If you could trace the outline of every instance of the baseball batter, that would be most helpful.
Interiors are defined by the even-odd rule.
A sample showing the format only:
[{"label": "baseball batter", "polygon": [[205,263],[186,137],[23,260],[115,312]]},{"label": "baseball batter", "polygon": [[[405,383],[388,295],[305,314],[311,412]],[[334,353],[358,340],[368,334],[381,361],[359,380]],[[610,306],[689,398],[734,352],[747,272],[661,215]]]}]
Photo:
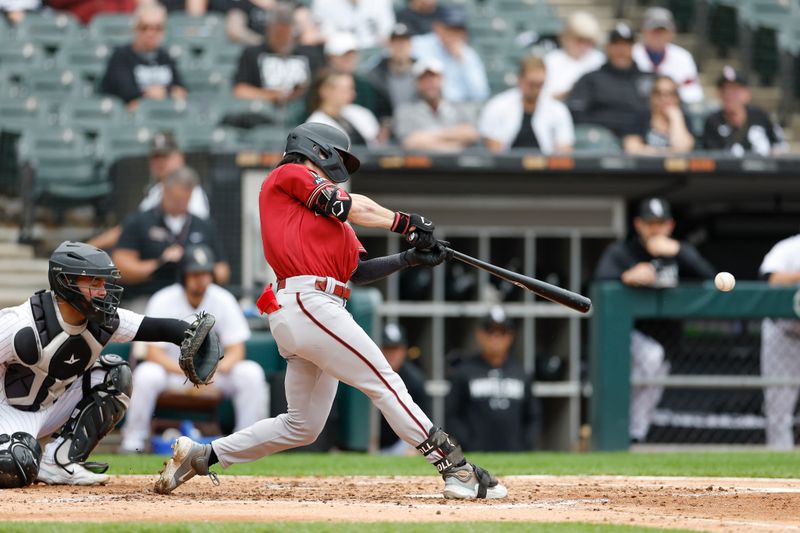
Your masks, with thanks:
[{"label": "baseball batter", "polygon": [[[418,449],[445,479],[445,498],[504,498],[508,491],[489,472],[466,461],[458,442],[433,424],[411,398],[402,380],[391,368],[379,348],[344,308],[350,292],[345,283],[366,284],[413,265],[437,266],[448,258],[447,250],[433,237],[434,223],[417,214],[389,211],[364,195],[350,194],[340,187],[361,164],[349,150],[349,137],[336,128],[317,123],[309,123],[296,127],[288,136],[284,158],[264,181],[259,198],[263,247],[266,259],[279,278],[274,288],[269,286],[259,300],[259,308],[269,316],[270,329],[287,364],[286,385],[288,411],[204,446],[184,437],[177,439],[172,455],[155,485],[156,492],[167,494],[196,474],[211,475],[209,467],[218,462],[224,467],[313,442],[321,432],[332,405],[339,380],[359,389],[377,406],[398,436]],[[395,255],[364,260],[365,251],[349,223],[416,236],[415,247]]]},{"label": "baseball batter", "polygon": [[[180,345],[188,325],[181,320],[146,317],[118,307],[123,288],[113,283],[120,275],[107,253],[87,244],[67,241],[61,244],[50,257],[48,274],[50,290],[37,292],[25,304],[0,310],[0,488],[25,487],[36,480],[50,484],[91,485],[106,483],[108,464],[84,462],[98,443],[123,418],[131,391],[131,372],[126,362],[117,355],[99,355],[109,342],[142,341],[166,341]],[[38,440],[53,438],[42,451]]]}]

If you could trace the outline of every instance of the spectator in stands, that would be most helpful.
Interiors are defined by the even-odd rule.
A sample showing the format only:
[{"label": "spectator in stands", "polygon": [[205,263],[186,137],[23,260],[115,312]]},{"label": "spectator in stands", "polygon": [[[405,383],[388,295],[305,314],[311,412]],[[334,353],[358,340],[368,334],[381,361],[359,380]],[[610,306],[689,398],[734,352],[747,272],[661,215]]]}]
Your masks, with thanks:
[{"label": "spectator in stands", "polygon": [[[212,9],[225,13],[225,30],[230,41],[250,46],[256,46],[265,42],[265,30],[268,26],[274,10],[280,0],[212,0]],[[304,6],[295,6],[292,15],[298,45],[316,46],[324,43],[324,39],[319,31],[318,25],[313,21],[309,9]]]},{"label": "spectator in stands", "polygon": [[436,58],[442,63],[444,80],[443,89],[444,98],[452,102],[484,102],[490,95],[489,85],[483,63],[477,52],[467,43],[467,14],[461,7],[452,6],[442,10],[439,18],[433,23],[433,33],[414,37],[412,41],[412,55],[417,58]]},{"label": "spectator in stands", "polygon": [[625,151],[632,155],[662,155],[672,153],[690,152],[693,148],[695,141],[687,126],[687,121],[681,108],[677,84],[673,79],[665,75],[657,75],[654,81],[650,99],[650,113],[641,122],[642,129],[639,133],[627,135],[623,140]]},{"label": "spectator in stands", "polygon": [[[161,203],[163,195],[163,181],[167,176],[185,165],[185,156],[179,147],[173,134],[169,131],[159,131],[151,138],[149,159],[150,181],[144,197],[139,205],[139,211],[145,211],[151,209]],[[201,185],[199,184],[193,189],[188,208],[189,213],[205,220],[209,218],[210,213],[209,202],[206,194]],[[107,250],[113,249],[116,245],[122,230],[122,226],[118,224],[93,238],[88,242],[94,246]]]},{"label": "spectator in stands", "polygon": [[564,102],[576,81],[586,74],[600,68],[606,61],[605,55],[600,51],[596,49],[600,36],[600,25],[592,14],[582,11],[577,11],[570,15],[566,21],[565,28],[560,38],[561,48],[555,49],[547,53],[543,59],[549,73],[542,92]]},{"label": "spectator in stands", "polygon": [[166,10],[159,3],[141,4],[134,16],[134,40],[131,44],[116,48],[110,58],[101,85],[102,92],[119,97],[127,104],[129,110],[135,109],[141,98],[161,100],[168,98],[184,99],[187,93],[175,64],[165,49],[161,47],[167,17]]},{"label": "spectator in stands", "polygon": [[[661,198],[647,198],[640,203],[637,216],[633,222],[635,232],[627,239],[613,243],[607,247],[595,269],[594,280],[617,280],[631,287],[664,288],[673,287],[680,281],[694,279],[702,280],[714,278],[715,270],[690,243],[671,238],[675,225],[669,203]],[[670,366],[665,357],[664,343],[668,340],[663,333],[670,330],[662,323],[657,325],[651,322],[648,329],[634,329],[631,335],[632,379],[640,379],[664,377],[669,373]],[[637,386],[632,388],[630,410],[630,437],[632,442],[643,442],[646,438],[655,410],[663,393],[663,387],[653,386]]]},{"label": "spectator in stands", "polygon": [[[375,110],[375,114],[381,124],[382,129],[390,132],[393,113],[395,108],[402,104],[413,101],[416,95],[416,85],[414,76],[412,72],[413,60],[411,53],[410,32],[405,24],[399,23],[393,27],[386,53],[375,57],[373,61],[365,67],[364,79],[370,83],[372,88],[379,97],[377,101],[382,104]],[[383,135],[388,138],[387,134]]]},{"label": "spectator in stands", "polygon": [[351,33],[344,32],[331,35],[327,40],[324,47],[325,57],[328,69],[338,73],[351,75],[355,85],[355,103],[370,110],[373,114],[384,113],[389,104],[385,95],[379,93],[366,78],[357,72],[360,57],[355,36]]},{"label": "spectator in stands", "polygon": [[[184,319],[203,310],[217,317],[214,327],[224,351],[212,384],[200,387],[199,394],[221,394],[233,399],[236,420],[234,430],[237,431],[267,417],[268,389],[263,368],[255,361],[245,360],[245,343],[251,334],[244,315],[236,299],[230,292],[214,283],[214,259],[212,250],[206,245],[189,245],[186,249],[181,265],[180,280],[156,292],[147,303],[146,313],[154,317]],[[135,365],[133,376],[133,391],[122,431],[123,437],[121,448],[122,453],[144,452],[150,435],[150,424],[158,397],[166,390],[193,391],[194,385],[188,383],[178,363],[179,347],[169,343],[149,343],[145,360]]]},{"label": "spectator in stands", "polygon": [[[401,325],[389,323],[384,327],[382,341],[382,351],[392,369],[401,376],[413,400],[425,412],[430,412],[430,399],[425,390],[425,375],[419,367],[408,360],[408,343],[405,330]],[[381,417],[380,432],[380,452],[386,454],[399,455],[408,454],[412,455],[416,454],[415,448],[400,440],[385,418]]]},{"label": "spectator in stands", "polygon": [[395,136],[405,149],[435,152],[453,152],[461,150],[476,143],[479,139],[479,134],[475,126],[476,120],[476,111],[473,105],[461,102],[451,102],[442,96],[442,78],[443,66],[436,58],[423,58],[414,63],[413,72],[416,78],[418,100],[396,107],[394,120]]},{"label": "spectator in stands", "polygon": [[91,22],[95,15],[103,13],[133,13],[138,4],[137,0],[95,0],[91,1],[83,0],[47,0],[47,5],[53,9],[69,12],[77,18],[82,24],[87,25]]},{"label": "spectator in stands", "polygon": [[407,0],[407,7],[400,9],[397,13],[397,21],[406,25],[409,29],[412,35],[420,35],[432,32],[434,22],[442,17],[443,6],[439,5],[438,0]]},{"label": "spectator in stands", "polygon": [[484,108],[479,121],[479,131],[487,148],[494,152],[501,152],[513,148],[521,148],[538,150],[546,154],[571,151],[574,141],[574,130],[571,115],[564,104],[542,93],[547,75],[544,61],[540,57],[528,56],[520,62],[517,87],[503,92],[490,99]]},{"label": "spectator in stands", "polygon": [[698,69],[690,52],[672,42],[675,36],[675,25],[672,14],[669,10],[661,7],[651,7],[645,13],[642,25],[642,42],[636,43],[633,48],[633,57],[639,69],[644,72],[650,72],[671,77],[678,84],[681,100],[685,103],[695,103],[703,101],[703,90],[698,78]]},{"label": "spectator in stands", "polygon": [[2,14],[9,23],[10,25],[15,26],[21,22],[25,17],[26,12],[39,10],[42,6],[41,0],[0,0],[0,14]]},{"label": "spectator in stands", "polygon": [[458,431],[459,441],[466,451],[527,451],[535,449],[537,443],[539,418],[537,404],[531,392],[532,378],[510,356],[510,350],[515,338],[514,324],[501,307],[497,306],[483,319],[477,332],[479,353],[464,358],[452,371],[449,378],[452,387],[446,398],[446,418],[448,427],[454,432]]},{"label": "spectator in stands", "polygon": [[306,121],[324,123],[339,128],[347,133],[353,145],[361,145],[374,146],[383,142],[379,137],[380,127],[376,117],[368,109],[353,103],[355,98],[355,89],[353,77],[348,74],[329,71],[321,74],[314,84],[309,102],[309,108],[313,111]]},{"label": "spectator in stands", "polygon": [[752,97],[746,76],[730,66],[725,66],[717,82],[717,86],[721,103],[721,110],[708,116],[705,123],[702,141],[704,149],[728,151],[738,157],[749,153],[763,156],[778,155],[786,152],[787,148],[780,126],[772,122],[766,112],[761,108],[750,104]]},{"label": "spectator in stands", "polygon": [[395,15],[392,0],[313,0],[311,7],[312,16],[319,24],[323,35],[326,39],[337,33],[345,32],[352,33],[356,38],[358,49],[379,47],[384,45],[388,39],[391,29],[395,22]]},{"label": "spectator in stands", "polygon": [[116,248],[111,255],[121,274],[121,284],[125,286],[125,298],[131,310],[143,310],[149,297],[159,290],[173,283],[177,278],[179,264],[183,257],[185,247],[192,244],[205,244],[211,247],[217,260],[214,265],[214,278],[221,286],[229,282],[230,268],[224,257],[221,239],[213,222],[201,219],[188,212],[188,205],[194,189],[199,183],[197,174],[185,165],[170,174],[163,180],[163,197],[159,206],[130,215],[125,222]]},{"label": "spectator in stands", "polygon": [[635,38],[632,31],[625,23],[618,23],[610,33],[607,48],[607,61],[599,70],[586,74],[577,81],[568,98],[567,104],[572,114],[575,124],[591,124],[603,126],[609,129],[620,138],[639,131],[642,116],[647,114],[652,75],[642,73],[636,66],[632,57],[632,49]]},{"label": "spectator in stands", "polygon": [[293,102],[301,102],[306,93],[310,83],[315,51],[312,47],[296,45],[295,29],[292,8],[283,4],[277,4],[273,9],[266,29],[266,42],[246,48],[242,52],[234,79],[233,95],[239,99],[262,100],[279,105],[283,105]]},{"label": "spectator in stands", "polygon": [[[762,376],[766,378],[800,378],[800,322],[796,319],[775,319],[767,318],[762,321],[760,363]],[[795,386],[769,386],[764,389],[764,412],[766,419],[766,444],[769,449],[790,450],[794,448],[794,415],[800,389]],[[800,282],[800,235],[795,235],[776,243],[764,258],[759,270],[759,275],[772,286],[797,286]]]}]

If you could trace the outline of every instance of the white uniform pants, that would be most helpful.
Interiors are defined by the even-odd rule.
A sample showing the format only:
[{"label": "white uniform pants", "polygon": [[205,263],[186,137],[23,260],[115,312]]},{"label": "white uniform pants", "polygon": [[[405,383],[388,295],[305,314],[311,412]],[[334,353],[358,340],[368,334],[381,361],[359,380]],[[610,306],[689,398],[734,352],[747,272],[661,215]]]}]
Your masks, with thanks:
[{"label": "white uniform pants", "polygon": [[[56,402],[35,412],[28,412],[19,410],[8,404],[4,390],[0,390],[0,434],[6,434],[10,435],[16,432],[25,432],[39,439],[47,437],[58,430],[69,418],[74,408],[83,398],[82,384],[83,378],[79,377],[75,382],[66,389]],[[105,380],[105,371],[96,371],[91,373],[91,386],[97,385]],[[44,457],[52,457],[59,442],[55,441],[48,444],[45,448]],[[2,389],[5,368],[0,375],[0,389]],[[0,449],[7,449],[8,443],[0,444]]]},{"label": "white uniform pants", "polygon": [[[346,310],[341,298],[314,289],[314,276],[299,276],[286,280],[287,287],[277,292],[277,299],[282,308],[269,315],[270,327],[282,355],[288,362],[285,384],[288,411],[276,417],[260,421],[245,429],[213,442],[213,447],[223,468],[235,463],[252,461],[263,456],[314,442],[322,430],[327,419],[340,381],[352,386],[365,393],[382,413],[395,432],[406,442],[415,446],[425,441],[433,424],[411,398],[401,378],[393,371],[378,347]],[[442,457],[433,452],[427,459],[432,463]]]},{"label": "white uniform pants", "polygon": [[[150,435],[150,425],[158,396],[167,389],[176,390],[188,390],[194,387],[184,376],[171,373],[159,364],[146,361],[136,364],[133,374],[133,389],[125,423],[122,429],[123,439],[122,448],[129,450],[143,450]],[[236,422],[235,431],[244,428],[267,416],[269,398],[268,387],[262,367],[254,361],[244,360],[235,365],[229,373],[217,372],[213,379],[213,386],[219,389],[224,396],[233,400]]]},{"label": "white uniform pants", "polygon": [[[800,339],[788,333],[771,319],[764,319],[762,323],[761,356],[760,362],[762,377],[800,377]],[[766,387],[764,391],[764,411],[766,419],[766,443],[769,448],[787,450],[794,448],[793,419],[798,397],[798,387],[788,386],[777,386],[775,387]]]},{"label": "white uniform pants", "polygon": [[[631,337],[631,377],[636,379],[663,377],[669,373],[669,363],[665,361],[665,353],[663,347],[659,342],[637,330],[632,330]],[[631,438],[642,441],[646,438],[656,408],[663,394],[663,387],[655,386],[635,386],[631,388],[630,423],[629,433]]]}]

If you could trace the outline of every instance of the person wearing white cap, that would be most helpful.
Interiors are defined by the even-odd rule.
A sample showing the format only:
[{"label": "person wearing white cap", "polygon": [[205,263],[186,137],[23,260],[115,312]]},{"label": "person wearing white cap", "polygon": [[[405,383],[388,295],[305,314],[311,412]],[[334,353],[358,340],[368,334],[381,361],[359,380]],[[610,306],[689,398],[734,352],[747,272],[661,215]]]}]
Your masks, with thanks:
[{"label": "person wearing white cap", "polygon": [[356,38],[358,49],[380,47],[387,41],[395,21],[395,15],[392,0],[314,0],[311,5],[312,18],[317,22],[324,37],[328,38],[336,33],[345,32],[352,33]]},{"label": "person wearing white cap", "polygon": [[395,109],[394,122],[394,135],[407,150],[418,150],[434,152],[454,152],[476,143],[479,139],[479,134],[475,126],[476,120],[476,111],[473,105],[466,103],[452,102],[443,97],[442,84],[443,64],[437,59],[429,57],[418,60],[411,69],[416,79],[418,99],[413,102],[404,104]]},{"label": "person wearing white cap", "polygon": [[574,141],[574,129],[571,115],[566,106],[561,102],[541,93],[548,74],[542,59],[535,56],[529,56],[521,60],[518,77],[518,86],[500,93],[489,100],[484,108],[479,121],[479,130],[487,148],[494,152],[501,152],[513,148],[538,150],[546,154],[571,151]]},{"label": "person wearing white cap", "polygon": [[412,56],[419,58],[437,58],[442,65],[444,99],[453,102],[484,102],[491,94],[484,65],[479,55],[468,43],[467,22],[466,12],[460,7],[449,6],[440,11],[440,17],[433,25],[433,33],[412,37]]},{"label": "person wearing white cap", "polygon": [[698,78],[697,66],[690,52],[672,42],[675,36],[675,23],[671,12],[667,9],[660,7],[651,7],[645,13],[642,25],[642,42],[636,43],[633,49],[633,56],[638,68],[644,72],[650,72],[671,77],[678,84],[681,100],[685,103],[703,102],[703,90]]},{"label": "person wearing white cap", "polygon": [[574,84],[580,77],[589,72],[599,69],[605,62],[605,55],[596,48],[600,37],[600,26],[595,17],[590,13],[583,11],[578,11],[571,14],[566,21],[565,28],[560,37],[561,48],[555,49],[547,53],[544,58],[548,73],[542,92],[560,100],[564,100]]}]

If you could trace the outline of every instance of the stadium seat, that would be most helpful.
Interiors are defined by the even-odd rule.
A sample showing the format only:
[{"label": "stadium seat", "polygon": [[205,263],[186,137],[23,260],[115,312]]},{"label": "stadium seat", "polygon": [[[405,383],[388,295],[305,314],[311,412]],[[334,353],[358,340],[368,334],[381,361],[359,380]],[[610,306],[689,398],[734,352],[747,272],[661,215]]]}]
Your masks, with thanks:
[{"label": "stadium seat", "polygon": [[606,128],[598,125],[575,125],[575,145],[574,147],[576,152],[609,152],[613,153],[622,151],[619,141],[612,131]]},{"label": "stadium seat", "polygon": [[243,137],[252,148],[259,151],[272,152],[281,152],[285,144],[289,132],[286,128],[275,126],[258,126],[247,131]]},{"label": "stadium seat", "polygon": [[212,152],[216,153],[230,151],[238,151],[246,149],[249,145],[243,140],[241,131],[235,128],[223,126],[217,126],[212,129],[204,128],[189,128],[178,130],[177,135],[179,143],[185,152]]},{"label": "stadium seat", "polygon": [[204,68],[188,68],[180,70],[181,76],[185,84],[187,89],[192,97],[199,96],[209,99],[213,96],[230,93],[230,73],[222,69]]},{"label": "stadium seat", "polygon": [[209,47],[214,46],[227,41],[225,30],[224,19],[216,14],[207,14],[203,16],[193,16],[183,13],[171,13],[167,20],[165,42],[171,44],[178,44],[196,51],[202,51]]},{"label": "stadium seat", "polygon": [[238,44],[225,41],[225,42],[206,49],[203,55],[206,64],[212,65],[218,68],[229,68],[231,73],[236,69],[244,47]]},{"label": "stadium seat", "polygon": [[29,12],[16,26],[16,35],[20,37],[49,49],[56,49],[65,42],[79,37],[82,31],[79,21],[70,13],[59,11],[42,11],[40,12]]},{"label": "stadium seat", "polygon": [[62,105],[58,120],[62,126],[73,128],[90,137],[98,137],[109,124],[114,123],[122,123],[128,119],[120,101],[114,98],[106,96],[93,97],[69,100]]},{"label": "stadium seat", "polygon": [[237,99],[231,96],[223,96],[214,101],[211,105],[219,119],[220,123],[226,125],[239,128],[249,128],[260,125],[267,124],[271,124],[276,122],[276,111],[274,106],[267,102],[256,100]]},{"label": "stadium seat", "polygon": [[44,54],[40,46],[33,42],[13,35],[0,36],[0,69],[7,70],[7,69],[32,68],[40,67],[44,62]]},{"label": "stadium seat", "polygon": [[89,25],[88,32],[91,39],[97,41],[102,42],[112,47],[128,44],[132,41],[133,37],[132,33],[133,27],[132,17],[128,14],[114,13],[102,13],[93,17]]},{"label": "stadium seat", "polygon": [[119,158],[145,155],[149,153],[150,147],[150,141],[154,131],[147,127],[127,124],[122,122],[108,124],[98,138],[97,149],[97,156],[105,165],[109,165]]},{"label": "stadium seat", "polygon": [[82,78],[97,83],[104,74],[108,60],[112,51],[112,47],[102,41],[83,40],[76,42],[70,42],[61,47],[56,55],[56,65],[64,69],[69,69],[75,72]]},{"label": "stadium seat", "polygon": [[148,127],[152,129],[178,129],[183,126],[190,125],[197,127],[210,127],[216,124],[217,116],[212,116],[215,111],[207,108],[202,109],[189,105],[188,101],[171,99],[165,100],[158,100],[142,99],[139,103],[133,117],[136,124]]},{"label": "stadium seat", "polygon": [[709,115],[719,110],[719,104],[715,102],[705,101],[686,105],[687,111],[688,123],[687,125],[695,136],[699,139],[702,135],[706,119]]},{"label": "stadium seat", "polygon": [[67,98],[75,96],[82,96],[87,89],[83,82],[77,75],[77,73],[69,69],[51,68],[43,68],[28,71],[23,74],[22,86],[27,94],[32,94],[47,100],[58,101],[62,101]]},{"label": "stadium seat", "polygon": [[49,115],[46,106],[42,103],[40,99],[34,96],[29,96],[22,98],[6,98],[0,99],[0,130],[8,132],[20,133],[27,128],[35,126],[44,126],[48,124]]}]

